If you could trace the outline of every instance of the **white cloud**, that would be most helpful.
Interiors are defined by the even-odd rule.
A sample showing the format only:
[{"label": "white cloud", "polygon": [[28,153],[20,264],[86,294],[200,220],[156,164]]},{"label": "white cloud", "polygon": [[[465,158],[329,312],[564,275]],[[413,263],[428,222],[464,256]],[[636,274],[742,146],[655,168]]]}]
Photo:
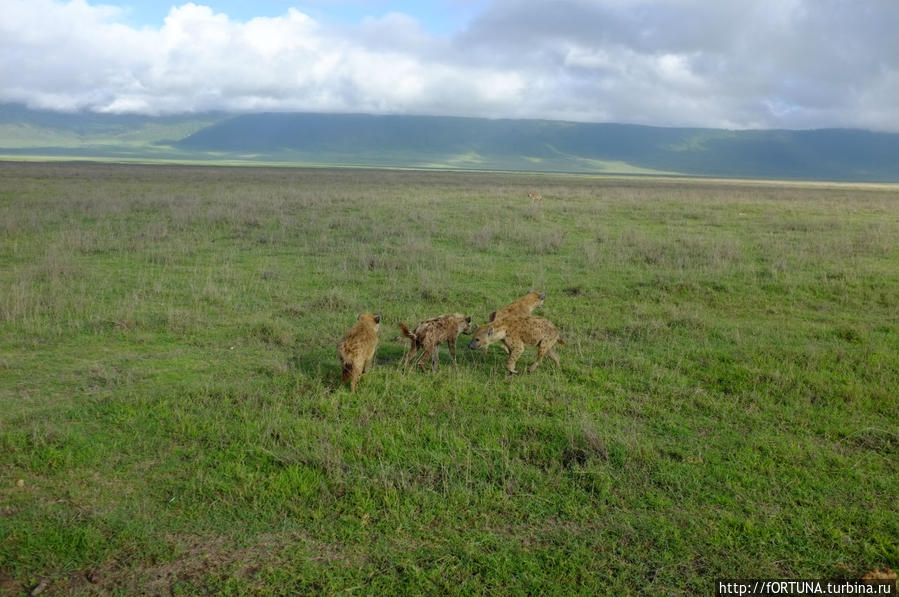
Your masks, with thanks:
[{"label": "white cloud", "polygon": [[859,126],[899,131],[899,106],[889,97],[894,88],[889,75],[899,69],[899,38],[894,31],[899,19],[899,2],[888,0],[598,0],[559,0],[552,2],[518,2],[514,0],[495,0],[462,37],[472,53],[513,69],[552,76],[557,83],[555,96],[540,98],[543,109],[553,106],[580,119],[607,118],[612,120],[650,124],[749,127],[798,127]]},{"label": "white cloud", "polygon": [[328,27],[294,8],[279,17],[237,21],[198,3],[173,7],[161,27],[136,29],[122,24],[125,15],[118,9],[77,0],[0,0],[0,99],[51,109],[159,113],[211,110],[293,110],[556,118],[684,126],[789,127],[854,126],[899,132],[899,42],[893,29],[899,20],[899,2],[884,0],[573,0],[538,1],[492,0],[465,30],[449,36],[432,36],[413,17],[397,13],[366,19],[354,27]]}]

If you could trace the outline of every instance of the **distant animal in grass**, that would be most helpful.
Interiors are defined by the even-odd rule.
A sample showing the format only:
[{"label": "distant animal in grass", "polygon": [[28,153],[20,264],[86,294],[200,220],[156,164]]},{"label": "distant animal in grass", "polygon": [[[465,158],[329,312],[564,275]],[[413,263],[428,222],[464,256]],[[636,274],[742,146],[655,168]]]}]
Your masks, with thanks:
[{"label": "distant animal in grass", "polygon": [[545,318],[530,316],[515,315],[502,318],[479,327],[475,332],[469,348],[476,350],[496,342],[502,342],[509,355],[506,368],[510,374],[518,373],[515,367],[526,346],[537,346],[537,354],[535,362],[527,370],[532,373],[547,355],[559,366],[559,360],[553,348],[556,344],[565,345],[564,341],[553,324]]},{"label": "distant animal in grass", "polygon": [[380,316],[369,313],[365,313],[358,316],[357,321],[338,344],[337,354],[341,362],[343,382],[350,381],[351,391],[355,391],[356,386],[362,374],[371,369],[375,352],[377,347]]},{"label": "distant animal in grass", "polygon": [[542,194],[530,192],[528,194],[529,199],[530,199],[532,204],[536,204],[540,203],[543,199],[543,198]]},{"label": "distant animal in grass", "polygon": [[438,358],[439,345],[446,342],[454,364],[457,364],[455,349],[456,342],[459,334],[471,334],[471,317],[460,313],[452,313],[425,320],[420,323],[412,331],[402,322],[398,323],[403,335],[411,341],[411,345],[402,362],[403,368],[407,367],[410,361],[421,351],[421,356],[418,364],[424,370],[429,359],[431,360],[431,367],[434,372],[438,369]]}]

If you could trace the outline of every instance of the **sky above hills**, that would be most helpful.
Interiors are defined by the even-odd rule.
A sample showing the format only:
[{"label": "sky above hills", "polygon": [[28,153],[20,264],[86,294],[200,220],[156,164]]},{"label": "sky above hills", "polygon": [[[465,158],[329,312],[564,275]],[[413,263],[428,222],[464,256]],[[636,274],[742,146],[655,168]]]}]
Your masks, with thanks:
[{"label": "sky above hills", "polygon": [[375,0],[267,0],[251,2],[228,0],[173,4],[135,0],[0,0],[0,102],[22,102],[33,108],[155,114],[214,110],[347,112],[476,116],[734,128],[799,128],[852,127],[899,132],[899,1],[890,0],[437,0],[430,2]]}]

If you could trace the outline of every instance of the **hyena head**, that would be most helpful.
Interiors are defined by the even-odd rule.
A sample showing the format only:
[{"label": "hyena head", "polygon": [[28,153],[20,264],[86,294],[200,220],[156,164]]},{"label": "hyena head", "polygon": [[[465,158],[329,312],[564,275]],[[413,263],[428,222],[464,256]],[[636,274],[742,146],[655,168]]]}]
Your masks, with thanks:
[{"label": "hyena head", "polygon": [[375,332],[379,332],[379,323],[381,318],[380,314],[376,315],[369,313],[363,313],[358,316],[357,321],[363,321],[373,328]]},{"label": "hyena head", "polygon": [[535,305],[534,308],[537,308],[543,305],[546,297],[546,292],[540,292],[532,290],[527,292],[528,302]]},{"label": "hyena head", "polygon": [[469,345],[470,349],[475,350],[500,340],[505,336],[505,331],[496,331],[493,326],[485,325],[478,328],[474,333],[473,338]]},{"label": "hyena head", "polygon": [[471,316],[467,316],[467,317],[463,319],[460,323],[459,328],[459,333],[468,335],[472,334],[472,329]]}]

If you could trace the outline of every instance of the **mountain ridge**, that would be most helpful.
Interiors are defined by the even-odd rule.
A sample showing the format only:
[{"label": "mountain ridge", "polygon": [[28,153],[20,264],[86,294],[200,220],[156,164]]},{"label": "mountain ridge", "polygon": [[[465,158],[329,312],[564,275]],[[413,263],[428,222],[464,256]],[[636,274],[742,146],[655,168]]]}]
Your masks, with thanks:
[{"label": "mountain ridge", "polygon": [[78,157],[167,158],[190,161],[220,161],[440,168],[659,174],[695,176],[886,182],[899,182],[899,134],[850,129],[774,130],[735,130],[685,127],[661,127],[615,123],[586,123],[533,119],[488,119],[471,117],[268,112],[244,114],[209,113],[157,116],[62,113],[32,110],[16,104],[0,105],[0,154],[10,156],[41,152]]}]

